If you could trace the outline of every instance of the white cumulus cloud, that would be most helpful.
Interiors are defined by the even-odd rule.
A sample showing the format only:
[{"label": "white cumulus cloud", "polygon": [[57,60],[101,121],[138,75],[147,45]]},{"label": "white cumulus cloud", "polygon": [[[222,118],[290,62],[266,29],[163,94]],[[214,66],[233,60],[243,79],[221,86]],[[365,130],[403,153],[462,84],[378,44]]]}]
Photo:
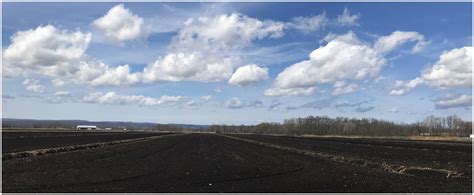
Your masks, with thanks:
[{"label": "white cumulus cloud", "polygon": [[240,58],[232,55],[235,51],[247,47],[255,40],[266,38],[277,38],[283,35],[284,24],[281,22],[277,22],[269,20],[261,20],[243,15],[243,14],[234,13],[229,15],[225,14],[212,17],[206,17],[192,18],[186,21],[184,25],[173,39],[171,45],[169,46],[170,50],[165,56],[158,59],[152,64],[145,68],[143,78],[145,82],[172,81],[190,81],[213,82],[226,80],[231,77],[235,67],[239,66]]},{"label": "white cumulus cloud", "polygon": [[84,53],[90,43],[91,37],[91,33],[83,33],[79,31],[74,32],[58,29],[50,24],[46,26],[39,26],[34,29],[16,32],[11,38],[11,43],[3,52],[3,64],[2,68],[4,76],[17,76],[23,74],[30,74],[30,73],[49,76],[60,76],[77,71],[77,63],[84,57]]},{"label": "white cumulus cloud", "polygon": [[[273,88],[266,91],[266,95],[280,95],[274,92],[282,92],[286,91],[291,92],[293,88],[299,91],[305,89],[305,91],[318,84],[330,83],[338,81],[349,80],[361,80],[370,77],[376,76],[384,65],[386,61],[383,56],[369,45],[359,40],[351,31],[346,34],[335,37],[324,46],[322,46],[310,53],[309,59],[292,65],[284,69],[276,78]],[[312,94],[310,93],[299,93],[302,94]]]},{"label": "white cumulus cloud", "polygon": [[162,96],[159,98],[154,98],[141,95],[120,95],[114,92],[100,93],[102,92],[94,92],[96,93],[91,93],[83,97],[83,101],[87,103],[111,104],[134,104],[144,106],[160,106],[165,105],[170,106],[175,105],[183,101],[185,98],[181,96]]},{"label": "white cumulus cloud", "polygon": [[357,14],[351,15],[350,11],[346,8],[345,8],[341,16],[340,14],[336,20],[337,24],[345,26],[357,26],[359,25],[358,22],[357,22],[360,17],[360,14]]},{"label": "white cumulus cloud", "polygon": [[286,27],[291,28],[297,29],[307,33],[316,31],[321,29],[329,23],[329,19],[327,18],[325,13],[322,13],[322,14],[314,16],[306,17],[299,16],[299,17],[292,18],[291,22],[286,23]]},{"label": "white cumulus cloud", "polygon": [[79,66],[79,71],[70,79],[74,79],[76,83],[81,84],[87,84],[93,86],[118,86],[135,84],[140,82],[141,77],[141,73],[131,73],[129,65],[124,65],[115,67],[111,67],[99,61],[91,60],[86,62],[81,62]]},{"label": "white cumulus cloud", "polygon": [[91,37],[91,33],[73,32],[59,29],[51,25],[47,25],[24,31],[19,31],[12,36],[10,45],[8,46],[3,55],[4,65],[2,68],[4,76],[14,76],[27,75],[31,74],[49,76],[54,87],[61,87],[70,83],[85,84],[93,86],[108,85],[128,85],[138,83],[141,79],[141,74],[137,73],[131,73],[129,65],[125,65],[114,67],[105,64],[95,59],[90,59],[85,55],[85,51],[88,47]]},{"label": "white cumulus cloud", "polygon": [[[349,31],[348,33],[341,35],[330,33],[321,41],[328,43],[312,51],[309,56],[309,60],[305,60],[294,64],[286,68],[279,74],[275,80],[272,88],[266,90],[265,95],[275,96],[288,95],[310,95],[309,90],[319,84],[334,83],[333,95],[337,95],[347,93],[352,93],[358,89],[358,84],[344,84],[348,81],[354,81],[377,77],[387,61],[385,57],[388,51],[392,50],[397,47],[410,40],[405,37],[399,38],[393,38],[406,32],[397,31],[388,36],[382,37],[374,44],[367,43],[359,40],[353,32]],[[408,34],[414,33],[422,37],[417,39],[418,43],[425,42],[422,36],[415,32],[409,32]],[[414,48],[422,48],[415,45]]]},{"label": "white cumulus cloud", "polygon": [[38,93],[43,93],[45,89],[45,87],[38,82],[40,81],[33,79],[25,79],[22,84],[26,87],[26,90]]},{"label": "white cumulus cloud", "polygon": [[202,81],[206,82],[213,81],[221,81],[229,78],[232,74],[233,68],[234,66],[231,58],[226,58],[217,54],[205,55],[205,53],[198,52],[186,53],[178,52],[180,53],[169,53],[163,58],[159,59],[152,64],[146,67],[143,72],[143,78],[145,82],[172,81]]},{"label": "white cumulus cloud", "polygon": [[408,81],[396,81],[395,87],[389,93],[389,95],[398,96],[404,95],[409,92],[411,91],[419,85],[424,83],[424,80],[419,78],[415,78],[415,79]]},{"label": "white cumulus cloud", "polygon": [[374,46],[374,48],[380,52],[389,52],[403,44],[409,42],[416,42],[415,46],[412,48],[412,52],[416,53],[417,52],[421,51],[429,42],[425,40],[424,36],[421,34],[417,32],[411,31],[407,32],[403,31],[396,31],[391,34],[386,36],[379,37]]},{"label": "white cumulus cloud", "polygon": [[332,95],[338,95],[350,93],[357,91],[359,86],[358,85],[353,83],[349,84],[343,81],[339,81],[335,83],[334,83]]},{"label": "white cumulus cloud", "polygon": [[238,68],[229,80],[228,83],[234,85],[240,86],[244,86],[256,83],[263,80],[267,80],[269,77],[268,72],[268,68],[262,68],[255,64],[249,64],[251,65],[246,65]]},{"label": "white cumulus cloud", "polygon": [[472,59],[473,47],[463,47],[443,52],[440,56],[438,61],[433,65],[429,68],[423,71],[421,78],[430,86],[442,89],[446,89],[454,87],[472,87]]},{"label": "white cumulus cloud", "polygon": [[472,86],[472,47],[464,47],[462,48],[458,48],[443,52],[436,63],[422,71],[421,76],[409,81],[397,81],[394,89],[388,94],[393,95],[403,95],[414,89],[416,87],[423,84],[442,90],[454,88],[468,88]]},{"label": "white cumulus cloud", "polygon": [[212,17],[206,17],[192,18],[185,22],[184,26],[181,28],[176,37],[173,38],[173,46],[177,48],[182,48],[214,50],[241,47],[247,46],[249,44],[254,40],[268,37],[275,38],[281,37],[283,35],[284,23],[270,20],[260,20],[256,18],[252,18],[239,13],[235,13],[231,14],[225,14]]},{"label": "white cumulus cloud", "polygon": [[123,4],[119,4],[110,9],[104,16],[93,21],[92,25],[103,32],[105,36],[112,41],[119,42],[137,40],[144,39],[148,36],[149,32],[144,22],[144,19],[132,13],[129,9],[125,8]]}]

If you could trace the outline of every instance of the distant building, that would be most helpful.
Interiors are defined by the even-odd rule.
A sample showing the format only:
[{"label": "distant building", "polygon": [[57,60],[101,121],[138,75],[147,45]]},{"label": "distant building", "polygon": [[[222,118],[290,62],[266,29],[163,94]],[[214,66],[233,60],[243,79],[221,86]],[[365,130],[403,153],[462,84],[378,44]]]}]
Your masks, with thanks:
[{"label": "distant building", "polygon": [[105,128],[105,130],[112,130],[112,128]]},{"label": "distant building", "polygon": [[83,125],[77,125],[76,128],[78,130],[96,130],[98,129],[97,126]]}]

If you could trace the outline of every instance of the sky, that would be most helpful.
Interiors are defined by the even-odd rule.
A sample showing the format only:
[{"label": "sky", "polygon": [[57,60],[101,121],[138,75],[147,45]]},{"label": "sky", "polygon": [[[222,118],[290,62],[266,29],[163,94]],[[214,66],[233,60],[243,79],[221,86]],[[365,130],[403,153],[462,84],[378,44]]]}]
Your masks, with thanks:
[{"label": "sky", "polygon": [[472,12],[470,3],[3,3],[2,28],[2,114],[4,118],[51,119],[77,119],[97,121],[123,121],[196,124],[255,124],[263,122],[279,122],[292,117],[320,116],[381,119],[406,123],[419,121],[430,115],[443,116],[455,114],[466,120],[471,120],[472,82]]}]

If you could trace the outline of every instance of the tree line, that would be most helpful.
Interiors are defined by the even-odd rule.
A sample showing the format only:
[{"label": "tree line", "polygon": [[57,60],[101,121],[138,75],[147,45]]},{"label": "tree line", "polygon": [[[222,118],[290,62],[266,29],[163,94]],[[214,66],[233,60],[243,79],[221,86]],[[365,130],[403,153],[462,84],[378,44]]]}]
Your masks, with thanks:
[{"label": "tree line", "polygon": [[425,118],[423,121],[410,124],[401,123],[397,123],[389,121],[370,118],[359,119],[342,117],[332,118],[325,116],[310,116],[303,118],[293,118],[285,120],[283,123],[262,123],[255,125],[211,125],[208,130],[211,132],[222,133],[241,133],[264,134],[311,135],[348,135],[371,136],[461,136],[470,136],[472,129],[472,121],[464,121],[456,115],[444,117],[437,117],[432,115]]},{"label": "tree line", "polygon": [[99,127],[126,128],[130,130],[144,130],[163,131],[186,132],[238,133],[266,134],[309,135],[349,135],[372,136],[415,136],[419,135],[424,136],[469,136],[472,131],[472,122],[463,120],[456,115],[452,115],[445,117],[437,117],[432,115],[419,122],[408,124],[370,118],[359,119],[342,117],[332,118],[325,116],[310,116],[302,118],[293,118],[285,120],[281,123],[262,123],[255,125],[216,125],[206,126],[178,125],[143,123],[111,122],[65,121],[39,120],[13,119],[3,119],[2,128],[25,128],[74,129],[77,124],[87,124],[96,125]]}]

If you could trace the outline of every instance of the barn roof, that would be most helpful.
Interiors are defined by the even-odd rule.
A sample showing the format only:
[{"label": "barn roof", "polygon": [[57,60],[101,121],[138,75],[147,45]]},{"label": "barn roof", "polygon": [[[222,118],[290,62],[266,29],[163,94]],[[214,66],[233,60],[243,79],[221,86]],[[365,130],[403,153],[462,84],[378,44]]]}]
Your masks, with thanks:
[{"label": "barn roof", "polygon": [[96,129],[96,126],[88,125],[77,125],[77,127],[89,127],[90,128],[95,127]]}]

